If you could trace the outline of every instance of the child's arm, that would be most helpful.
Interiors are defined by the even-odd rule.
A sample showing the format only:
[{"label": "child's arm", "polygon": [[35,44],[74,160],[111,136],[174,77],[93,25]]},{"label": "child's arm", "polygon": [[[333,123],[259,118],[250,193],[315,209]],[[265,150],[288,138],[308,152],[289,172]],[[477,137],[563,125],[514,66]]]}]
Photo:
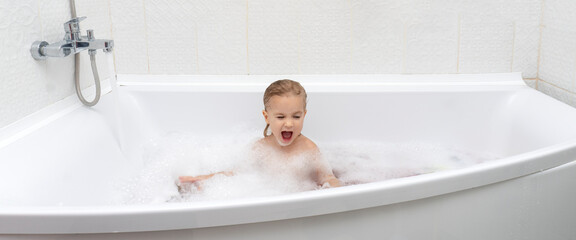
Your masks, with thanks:
[{"label": "child's arm", "polygon": [[329,163],[325,160],[316,144],[312,141],[307,138],[304,138],[307,140],[304,149],[310,153],[312,158],[313,165],[312,165],[315,170],[315,179],[317,184],[322,187],[339,187],[343,186],[340,180],[334,175],[331,167]]},{"label": "child's arm", "polygon": [[192,176],[180,176],[179,178],[179,182],[182,183],[194,183],[205,180],[209,179],[218,174],[222,174],[226,176],[230,176],[234,175],[234,172],[230,171],[221,171],[223,172],[219,172],[206,175]]},{"label": "child's arm", "polygon": [[323,158],[322,154],[318,151],[315,153],[316,163],[316,171],[317,183],[319,186],[326,187],[339,187],[343,186],[343,185],[339,179],[334,175],[331,167],[329,163]]}]

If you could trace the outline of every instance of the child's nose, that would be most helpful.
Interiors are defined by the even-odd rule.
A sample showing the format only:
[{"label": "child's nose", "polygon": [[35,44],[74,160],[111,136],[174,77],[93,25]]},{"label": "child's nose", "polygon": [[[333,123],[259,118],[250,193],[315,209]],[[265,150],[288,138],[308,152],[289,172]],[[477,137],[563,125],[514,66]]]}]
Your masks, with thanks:
[{"label": "child's nose", "polygon": [[286,125],[285,123],[286,127],[292,127],[293,125],[293,121],[291,120],[286,121]]}]

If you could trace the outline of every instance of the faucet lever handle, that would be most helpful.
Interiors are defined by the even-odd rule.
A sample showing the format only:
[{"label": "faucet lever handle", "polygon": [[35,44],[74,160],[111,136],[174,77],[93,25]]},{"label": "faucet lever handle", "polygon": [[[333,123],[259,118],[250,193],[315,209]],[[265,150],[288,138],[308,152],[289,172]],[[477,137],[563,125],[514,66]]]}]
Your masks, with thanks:
[{"label": "faucet lever handle", "polygon": [[80,17],[74,18],[64,23],[64,27],[66,32],[80,32],[79,23],[87,18],[88,17],[82,16],[84,17]]},{"label": "faucet lever handle", "polygon": [[80,29],[79,22],[80,22],[87,18],[85,16],[81,17],[74,18],[64,23],[64,29],[66,33],[65,40],[70,40],[72,41],[81,39],[80,38]]},{"label": "faucet lever handle", "polygon": [[87,17],[85,16],[81,16],[83,17],[79,17],[73,18],[70,20],[64,23],[67,24],[74,23],[78,23],[86,19]]}]

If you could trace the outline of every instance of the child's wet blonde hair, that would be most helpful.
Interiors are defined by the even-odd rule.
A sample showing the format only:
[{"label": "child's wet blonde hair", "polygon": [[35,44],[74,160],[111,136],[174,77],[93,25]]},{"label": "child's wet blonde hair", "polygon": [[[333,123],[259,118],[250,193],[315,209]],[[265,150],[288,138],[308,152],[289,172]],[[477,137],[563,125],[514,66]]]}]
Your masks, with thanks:
[{"label": "child's wet blonde hair", "polygon": [[[278,80],[274,82],[268,86],[264,93],[263,100],[265,110],[267,110],[269,106],[268,105],[270,98],[274,96],[282,96],[288,94],[292,94],[296,96],[302,96],[304,101],[304,110],[306,110],[306,106],[307,94],[305,90],[301,85],[301,84],[295,81],[288,79],[281,79],[283,80]],[[264,137],[270,136],[267,133],[267,132],[270,125],[268,123],[264,130]]]}]

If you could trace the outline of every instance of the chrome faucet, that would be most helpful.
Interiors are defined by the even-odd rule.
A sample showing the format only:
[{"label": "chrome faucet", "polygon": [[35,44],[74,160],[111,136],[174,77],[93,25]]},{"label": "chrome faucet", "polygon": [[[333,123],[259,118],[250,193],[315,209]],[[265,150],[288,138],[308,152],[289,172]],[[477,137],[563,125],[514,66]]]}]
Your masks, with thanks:
[{"label": "chrome faucet", "polygon": [[63,40],[55,43],[50,44],[45,41],[35,41],[32,45],[30,51],[33,58],[37,60],[43,60],[49,57],[65,57],[71,54],[75,54],[85,50],[89,53],[96,91],[95,98],[91,101],[87,101],[84,97],[80,86],[79,73],[79,55],[75,55],[75,60],[74,64],[75,72],[74,76],[75,85],[75,89],[79,99],[85,106],[93,106],[98,103],[101,93],[100,79],[98,73],[95,54],[98,49],[102,49],[105,53],[113,51],[114,45],[114,41],[105,39],[95,39],[93,30],[87,30],[87,35],[83,36],[81,35],[79,23],[87,17],[76,17],[74,0],[71,0],[72,17],[75,17],[65,23],[64,22],[65,35]]},{"label": "chrome faucet", "polygon": [[87,35],[82,37],[80,30],[79,23],[87,17],[77,17],[79,18],[74,18],[64,23],[65,35],[63,40],[55,43],[50,44],[45,41],[34,41],[30,50],[33,58],[37,60],[42,60],[48,57],[65,57],[71,54],[75,54],[85,50],[89,50],[90,55],[94,55],[96,50],[101,49],[105,52],[112,52],[114,45],[114,41],[105,39],[95,39],[93,30],[87,30]]}]

